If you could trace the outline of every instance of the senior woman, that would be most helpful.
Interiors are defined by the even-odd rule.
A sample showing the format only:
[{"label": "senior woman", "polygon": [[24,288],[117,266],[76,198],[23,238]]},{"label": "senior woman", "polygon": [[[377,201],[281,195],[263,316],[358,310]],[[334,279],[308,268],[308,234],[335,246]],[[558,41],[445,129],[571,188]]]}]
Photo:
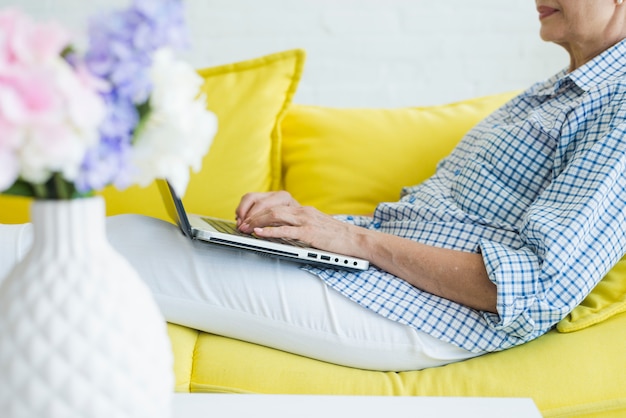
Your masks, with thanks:
[{"label": "senior woman", "polygon": [[[107,226],[111,242],[130,259],[152,290],[164,314],[169,321],[335,363],[378,370],[410,370],[445,364],[522,344],[544,334],[583,299],[626,250],[626,7],[621,0],[536,0],[543,39],[564,47],[571,57],[568,67],[549,79],[534,85],[477,125],[439,165],[436,173],[422,184],[406,188],[399,202],[379,204],[372,217],[329,216],[299,204],[285,192],[245,195],[236,211],[239,229],[263,237],[297,238],[321,249],[345,253],[370,260],[372,267],[363,273],[303,266],[230,250],[217,249],[186,240],[174,226],[151,218],[128,216],[109,218]],[[12,265],[30,245],[29,225],[3,226],[1,267]]]}]

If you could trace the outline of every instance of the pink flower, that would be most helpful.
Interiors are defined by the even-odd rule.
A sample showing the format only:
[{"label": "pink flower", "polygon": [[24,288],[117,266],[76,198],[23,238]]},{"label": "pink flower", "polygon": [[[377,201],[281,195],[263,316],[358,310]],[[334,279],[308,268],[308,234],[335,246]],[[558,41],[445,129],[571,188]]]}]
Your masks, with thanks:
[{"label": "pink flower", "polygon": [[87,72],[74,69],[60,54],[70,41],[66,33],[60,26],[53,24],[37,24],[15,10],[0,13],[0,191],[6,190],[19,178],[29,183],[44,184],[54,172],[61,173],[67,181],[73,181],[76,177],[87,149],[99,141],[98,128],[104,118],[104,104]]},{"label": "pink flower", "polygon": [[25,70],[18,74],[14,71],[8,71],[0,75],[0,111],[6,120],[16,124],[22,124],[36,122],[44,119],[53,117],[52,112],[62,106],[61,99],[55,90],[49,79],[49,75],[44,71],[35,70]]},{"label": "pink flower", "polygon": [[16,10],[9,9],[0,13],[0,28],[1,32],[0,39],[0,68],[13,65],[24,66],[43,64],[57,58],[65,47],[69,45],[70,38],[68,33],[59,25],[55,23],[49,23],[37,24],[29,18]]}]

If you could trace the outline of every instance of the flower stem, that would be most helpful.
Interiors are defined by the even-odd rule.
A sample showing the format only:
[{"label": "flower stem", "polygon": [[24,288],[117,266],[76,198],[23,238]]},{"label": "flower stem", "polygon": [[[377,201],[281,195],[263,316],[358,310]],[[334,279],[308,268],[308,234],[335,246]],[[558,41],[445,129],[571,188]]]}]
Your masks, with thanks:
[{"label": "flower stem", "polygon": [[47,198],[47,188],[45,184],[35,183],[33,183],[32,186],[34,197],[41,199],[43,199]]},{"label": "flower stem", "polygon": [[57,199],[70,199],[71,197],[70,192],[67,184],[59,172],[53,174],[53,180],[54,184],[53,189],[57,192],[53,194],[55,194]]}]

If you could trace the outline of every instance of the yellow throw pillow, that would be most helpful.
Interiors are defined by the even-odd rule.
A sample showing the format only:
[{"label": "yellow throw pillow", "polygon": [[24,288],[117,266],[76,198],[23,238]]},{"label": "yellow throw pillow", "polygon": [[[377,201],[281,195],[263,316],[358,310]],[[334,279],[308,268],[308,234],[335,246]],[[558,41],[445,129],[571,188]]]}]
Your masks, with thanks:
[{"label": "yellow throw pillow", "polygon": [[[297,88],[303,69],[305,58],[305,51],[295,49],[241,62],[198,70],[205,81],[201,89],[207,96],[208,108],[216,114],[218,119],[218,130],[210,150],[204,158],[201,172],[192,174],[183,202],[188,211],[230,219],[234,219],[234,211],[242,195],[251,191],[267,191],[280,187],[280,137],[279,124]],[[132,187],[122,192],[110,186],[103,193],[106,199],[108,215],[124,213],[139,213],[169,220],[156,183],[146,188]]]},{"label": "yellow throw pillow", "polygon": [[345,109],[311,106],[295,105],[290,108],[282,124],[283,140],[283,164],[284,188],[303,204],[310,205],[330,214],[370,214],[379,202],[397,200],[402,187],[417,184],[433,174],[437,163],[448,154],[466,132],[475,124],[513,97],[515,93],[507,93],[438,106],[389,109]]},{"label": "yellow throw pillow", "polygon": [[566,317],[557,324],[557,330],[564,333],[577,331],[601,322],[615,315],[626,311],[626,256],[616,264],[598,284],[588,296]]}]

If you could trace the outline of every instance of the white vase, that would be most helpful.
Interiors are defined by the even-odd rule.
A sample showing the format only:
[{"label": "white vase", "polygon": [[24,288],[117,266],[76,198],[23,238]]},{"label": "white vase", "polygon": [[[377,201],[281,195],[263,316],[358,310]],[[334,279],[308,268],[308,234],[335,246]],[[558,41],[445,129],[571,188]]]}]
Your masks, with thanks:
[{"label": "white vase", "polygon": [[5,418],[24,417],[49,417],[75,418],[168,417],[174,385],[171,348],[164,321],[148,289],[128,262],[112,248],[106,237],[104,203],[100,197],[69,200],[34,201],[31,208],[34,234],[33,246],[27,255],[9,274],[0,286],[0,415]]}]

